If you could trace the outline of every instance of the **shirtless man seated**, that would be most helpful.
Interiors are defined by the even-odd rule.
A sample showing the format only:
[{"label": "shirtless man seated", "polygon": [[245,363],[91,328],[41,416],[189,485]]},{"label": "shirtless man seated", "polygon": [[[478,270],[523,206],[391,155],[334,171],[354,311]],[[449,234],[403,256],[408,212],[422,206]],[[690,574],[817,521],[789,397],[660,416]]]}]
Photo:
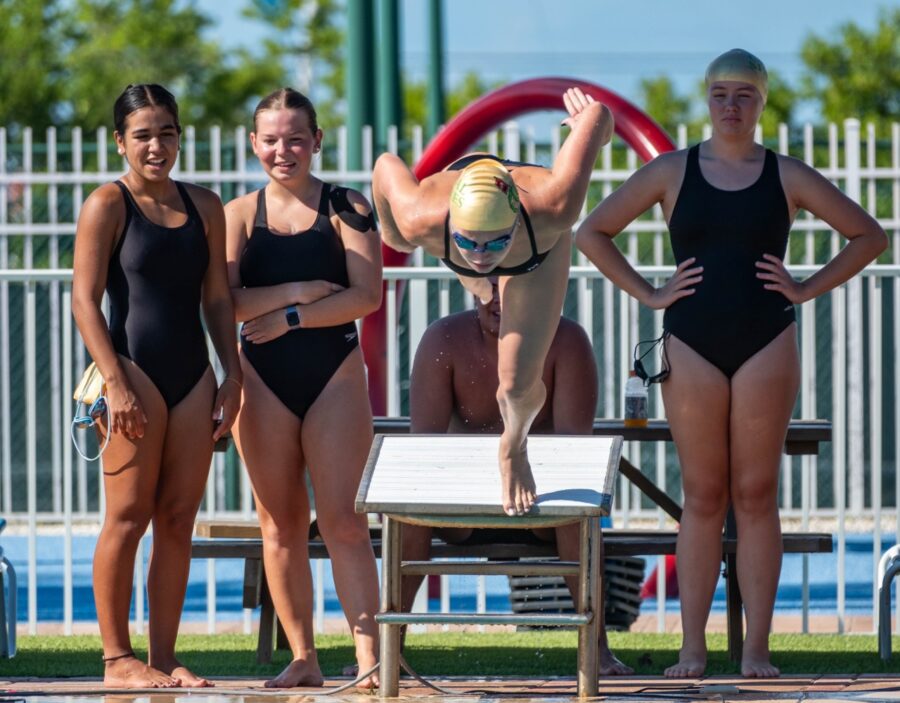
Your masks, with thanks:
[{"label": "shirtless man seated", "polygon": [[[411,376],[410,401],[411,433],[502,433],[503,423],[495,397],[498,384],[497,363],[501,310],[497,279],[491,277],[493,295],[487,304],[475,297],[475,309],[450,315],[435,322],[427,329],[417,349]],[[597,399],[598,379],[591,343],[582,327],[569,319],[561,318],[543,367],[542,379],[547,391],[546,400],[532,424],[532,432],[544,434],[591,434]],[[407,560],[427,560],[430,555],[432,528],[404,524],[402,559]],[[561,560],[579,561],[579,525],[572,524],[554,529]],[[600,675],[629,675],[633,671],[617,659],[609,649],[604,625],[601,621],[599,641]],[[422,577],[403,577],[402,596],[403,609],[410,610]],[[472,538],[473,529],[443,528],[437,532],[446,542],[457,543]],[[577,578],[567,576],[566,580],[576,602]],[[539,539],[553,540],[552,530],[535,530]]]}]

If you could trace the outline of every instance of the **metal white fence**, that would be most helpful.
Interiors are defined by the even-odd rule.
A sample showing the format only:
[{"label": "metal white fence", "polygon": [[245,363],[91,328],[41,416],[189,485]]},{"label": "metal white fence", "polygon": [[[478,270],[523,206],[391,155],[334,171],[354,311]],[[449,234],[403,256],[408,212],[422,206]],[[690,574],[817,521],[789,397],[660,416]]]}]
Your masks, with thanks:
[{"label": "metal white fence", "polygon": [[[72,409],[69,390],[86,362],[85,350],[71,322],[71,252],[78,210],[89,189],[120,175],[108,159],[117,159],[106,130],[99,130],[88,145],[76,127],[62,146],[54,129],[37,146],[29,129],[13,140],[0,128],[0,512],[29,536],[28,574],[36,574],[38,533],[61,525],[65,536],[63,619],[67,632],[72,628],[72,525],[97,526],[104,507],[97,466],[73,455],[66,430]],[[900,442],[900,378],[900,124],[884,136],[850,119],[817,132],[810,124],[794,135],[782,125],[772,146],[812,164],[878,218],[891,237],[891,250],[857,279],[798,310],[803,379],[796,417],[827,417],[834,422],[834,441],[817,457],[784,457],[780,497],[783,516],[805,529],[823,521],[836,532],[838,569],[835,628],[842,632],[845,625],[845,550],[848,527],[872,531],[874,564],[880,555],[882,530],[900,537]],[[601,381],[598,417],[621,415],[621,388],[635,341],[658,334],[662,314],[641,308],[579,258],[573,266],[565,313],[582,323],[594,343]],[[388,320],[399,320],[387,332],[389,415],[405,413],[410,360],[428,322],[471,304],[448,271],[424,261],[419,252],[412,268],[386,270]],[[229,198],[261,183],[261,172],[251,167],[243,127],[227,133],[213,128],[202,143],[191,128],[186,130],[178,178],[208,185]],[[253,515],[248,479],[233,457],[215,456],[202,514],[209,518]],[[665,278],[673,268],[659,209],[637,222],[621,238],[626,253],[649,279]],[[841,248],[841,238],[823,223],[805,215],[795,222],[788,258],[791,271],[801,276],[814,270]],[[549,163],[562,140],[556,129],[542,143],[512,122],[488,138],[482,147],[513,159]],[[363,169],[347,169],[346,132],[338,131],[336,145],[316,162],[319,174],[328,181],[369,185],[373,152],[371,129],[366,131]],[[616,143],[603,149],[587,207],[609,192],[638,166],[635,154]],[[680,491],[672,448],[628,446],[629,457],[674,494]],[[633,525],[637,519],[664,524],[663,512],[652,508],[624,478],[616,498],[615,526]],[[37,579],[30,577],[27,584],[29,629],[37,629]],[[209,628],[216,629],[214,565],[210,564]],[[413,130],[405,151],[415,160],[422,151],[422,130]],[[143,623],[142,589],[137,589],[138,622]],[[662,628],[666,603],[661,593],[657,610]],[[405,297],[397,296],[397,281],[409,281]],[[681,147],[688,143],[687,129],[680,128],[677,141]],[[388,148],[397,150],[401,142],[394,130]],[[651,408],[662,415],[658,391]],[[807,627],[806,588],[803,628]]]}]

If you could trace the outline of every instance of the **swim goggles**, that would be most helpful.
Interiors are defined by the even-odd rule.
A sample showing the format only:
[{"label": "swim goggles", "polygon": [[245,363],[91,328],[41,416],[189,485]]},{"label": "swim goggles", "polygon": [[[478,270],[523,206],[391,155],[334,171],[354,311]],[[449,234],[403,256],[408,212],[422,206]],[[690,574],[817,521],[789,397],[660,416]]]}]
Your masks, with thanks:
[{"label": "swim goggles", "polygon": [[107,428],[106,436],[97,454],[93,457],[89,456],[82,451],[75,433],[76,429],[82,430],[90,428],[94,426],[98,423],[99,419],[108,414],[108,405],[106,397],[101,394],[86,410],[84,415],[79,415],[78,411],[85,407],[84,403],[79,401],[75,416],[73,418],[70,428],[70,433],[73,443],[78,454],[87,461],[93,461],[99,458],[108,446],[110,439],[111,431]]},{"label": "swim goggles", "polygon": [[510,245],[512,238],[511,232],[481,244],[456,232],[452,232],[452,236],[457,246],[462,250],[475,253],[484,252],[498,253],[504,250]]},{"label": "swim goggles", "polygon": [[[639,341],[634,348],[634,361],[633,366],[636,376],[642,380],[646,387],[654,383],[661,383],[666,380],[670,372],[670,368],[666,349],[665,340],[668,335],[666,331],[661,336],[652,340]],[[660,349],[660,357],[662,362],[660,371],[652,375],[648,374],[643,363],[643,359],[651,353],[658,345]],[[641,351],[643,347],[647,347],[645,351]]]}]

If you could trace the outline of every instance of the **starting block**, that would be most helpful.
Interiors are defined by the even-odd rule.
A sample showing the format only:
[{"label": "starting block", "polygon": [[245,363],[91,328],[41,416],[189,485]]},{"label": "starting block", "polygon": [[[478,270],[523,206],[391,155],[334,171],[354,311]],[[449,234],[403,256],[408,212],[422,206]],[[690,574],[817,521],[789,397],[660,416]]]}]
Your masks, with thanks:
[{"label": "starting block", "polygon": [[[383,513],[381,610],[378,615],[381,663],[379,697],[397,697],[399,690],[400,626],[407,624],[504,624],[578,627],[578,696],[589,697],[598,695],[598,646],[602,585],[602,566],[599,557],[602,540],[599,518],[610,513],[623,439],[616,436],[533,436],[528,439],[528,457],[539,495],[536,504],[526,516],[508,516],[503,512],[498,461],[499,436],[491,435],[376,435],[357,495],[356,512]],[[401,580],[403,575],[450,574],[577,575],[579,584],[579,597],[575,614],[449,613],[406,613],[401,611]],[[580,524],[580,557],[578,562],[542,561],[474,561],[404,562],[401,558],[401,523],[443,527],[489,527],[522,528],[553,527],[575,522]]]}]

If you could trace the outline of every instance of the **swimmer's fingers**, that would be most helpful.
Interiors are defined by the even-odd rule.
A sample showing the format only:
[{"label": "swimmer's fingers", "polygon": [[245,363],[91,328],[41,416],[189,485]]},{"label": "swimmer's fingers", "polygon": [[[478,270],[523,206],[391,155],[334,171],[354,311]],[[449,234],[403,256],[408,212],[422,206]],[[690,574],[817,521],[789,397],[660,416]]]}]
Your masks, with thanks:
[{"label": "swimmer's fingers", "polygon": [[240,405],[242,388],[235,383],[226,381],[219,387],[214,404],[213,419],[217,421],[213,434],[213,440],[216,441],[229,432],[236,418]]},{"label": "swimmer's fingers", "polygon": [[[681,262],[676,268],[675,272],[675,276],[682,273],[696,262],[696,257],[691,257]],[[700,268],[702,271],[702,265]]]},{"label": "swimmer's fingers", "polygon": [[570,117],[564,119],[561,124],[572,128],[577,120],[581,112],[591,103],[596,102],[594,98],[586,94],[578,87],[567,89],[563,96],[564,105]]},{"label": "swimmer's fingers", "polygon": [[130,439],[142,438],[144,434],[144,426],[146,422],[146,418],[142,410],[136,404],[125,413],[125,428],[124,435]]},{"label": "swimmer's fingers", "polygon": [[280,309],[265,314],[244,323],[241,332],[242,337],[254,343],[262,343],[274,340],[286,333],[289,329],[284,311]]},{"label": "swimmer's fingers", "polygon": [[805,302],[809,297],[806,293],[806,286],[804,282],[798,281],[792,277],[780,259],[768,254],[764,254],[765,260],[756,262],[757,271],[756,276],[759,280],[764,281],[764,289],[780,293],[792,303],[797,304]]}]

